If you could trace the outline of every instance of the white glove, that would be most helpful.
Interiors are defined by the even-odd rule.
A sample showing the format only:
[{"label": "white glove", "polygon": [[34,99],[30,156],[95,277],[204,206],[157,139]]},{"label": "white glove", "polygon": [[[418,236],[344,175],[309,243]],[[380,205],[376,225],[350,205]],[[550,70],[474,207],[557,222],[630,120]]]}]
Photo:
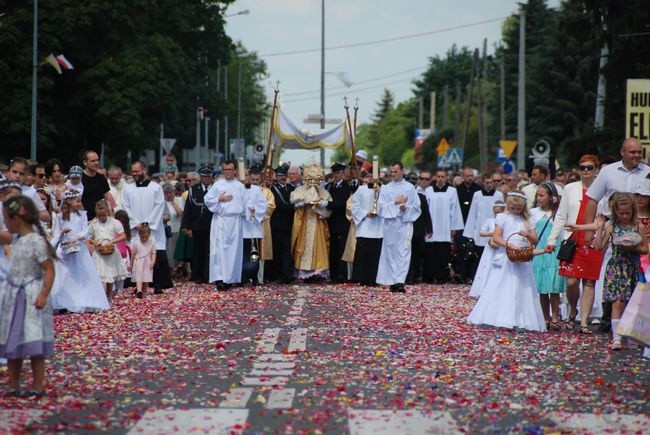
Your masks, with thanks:
[{"label": "white glove", "polygon": [[299,208],[304,207],[305,203],[304,201],[299,201],[297,202],[296,202],[294,206],[296,207],[294,208]]},{"label": "white glove", "polygon": [[322,200],[320,203],[320,207],[322,208],[326,208],[329,202],[325,200]]}]

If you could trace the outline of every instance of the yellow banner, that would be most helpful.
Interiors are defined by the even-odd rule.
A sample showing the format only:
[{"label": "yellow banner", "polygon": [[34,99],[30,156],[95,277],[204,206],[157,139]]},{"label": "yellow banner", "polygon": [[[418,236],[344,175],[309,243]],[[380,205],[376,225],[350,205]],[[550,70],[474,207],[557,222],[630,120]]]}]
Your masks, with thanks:
[{"label": "yellow banner", "polygon": [[634,136],[640,140],[644,150],[644,154],[643,159],[645,160],[650,150],[650,79],[627,79],[627,86],[626,111],[626,138]]},{"label": "yellow banner", "polygon": [[500,146],[508,158],[509,159],[517,145],[517,141],[513,140],[500,140],[499,143]]}]

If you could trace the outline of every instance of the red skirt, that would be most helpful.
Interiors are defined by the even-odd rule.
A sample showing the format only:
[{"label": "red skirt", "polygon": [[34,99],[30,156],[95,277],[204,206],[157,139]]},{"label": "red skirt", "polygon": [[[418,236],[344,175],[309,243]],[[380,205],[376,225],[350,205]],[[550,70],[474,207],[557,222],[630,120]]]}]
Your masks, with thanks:
[{"label": "red skirt", "polygon": [[558,272],[561,276],[581,279],[594,280],[594,281],[599,279],[604,254],[604,250],[598,250],[585,245],[578,239],[574,256],[571,262],[561,261]]}]

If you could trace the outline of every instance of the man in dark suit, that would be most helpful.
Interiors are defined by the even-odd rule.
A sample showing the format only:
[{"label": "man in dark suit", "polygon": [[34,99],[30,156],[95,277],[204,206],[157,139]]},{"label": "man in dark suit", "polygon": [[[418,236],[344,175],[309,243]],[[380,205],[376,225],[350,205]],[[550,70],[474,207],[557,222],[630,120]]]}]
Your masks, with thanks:
[{"label": "man in dark suit", "polygon": [[[421,213],[417,220],[413,223],[413,233],[411,243],[411,257],[409,271],[406,280],[406,284],[412,284],[420,282],[422,275],[422,263],[425,244],[425,237],[429,237],[432,232],[432,222],[428,203],[425,195],[418,190],[418,195],[421,205]],[[430,171],[422,171],[420,175],[420,180],[427,181],[422,179],[428,177],[428,181],[432,180]],[[414,185],[418,182],[418,176],[409,174],[408,181]]]},{"label": "man in dark suit", "polygon": [[181,227],[186,237],[191,237],[193,240],[193,252],[191,280],[198,283],[209,283],[209,254],[210,228],[212,217],[212,213],[204,205],[204,196],[212,184],[213,180],[213,170],[208,167],[203,167],[198,171],[201,181],[190,188],[184,209]]},{"label": "man in dark suit", "polygon": [[328,219],[328,224],[330,236],[329,256],[330,270],[330,278],[332,282],[337,283],[345,282],[347,279],[347,265],[342,259],[347,239],[350,224],[346,216],[346,204],[348,199],[355,189],[348,183],[344,180],[344,171],[346,166],[340,163],[336,163],[331,166],[333,180],[327,185],[327,189],[332,197],[332,201],[328,202],[327,209],[332,210],[332,214]]},{"label": "man in dark suit", "polygon": [[284,166],[280,166],[275,169],[276,178],[276,182],[271,186],[271,190],[274,196],[276,207],[270,222],[271,226],[273,249],[273,258],[270,265],[265,267],[265,281],[276,281],[288,283],[293,281],[293,264],[291,246],[291,236],[295,210],[290,201],[290,195],[294,188],[287,183],[287,178],[288,168]]}]

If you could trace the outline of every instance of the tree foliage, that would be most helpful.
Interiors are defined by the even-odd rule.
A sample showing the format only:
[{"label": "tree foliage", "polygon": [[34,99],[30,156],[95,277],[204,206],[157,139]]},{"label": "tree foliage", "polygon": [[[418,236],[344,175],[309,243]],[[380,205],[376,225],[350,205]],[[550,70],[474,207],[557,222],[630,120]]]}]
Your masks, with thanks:
[{"label": "tree foliage", "polygon": [[[76,68],[59,76],[47,63],[39,65],[38,132],[39,161],[56,155],[69,164],[79,161],[80,151],[85,148],[99,149],[103,142],[111,158],[122,161],[130,149],[136,157],[145,148],[157,149],[160,123],[165,123],[166,136],[178,138],[177,148],[193,146],[196,109],[202,104],[214,118],[229,114],[231,119],[236,119],[232,103],[224,106],[216,92],[217,68],[247,54],[243,47],[234,45],[224,30],[223,12],[230,0],[188,0],[181,2],[169,0],[93,1],[60,0],[39,3],[39,60],[51,53],[64,54]],[[33,2],[0,0],[0,7],[6,14],[0,22],[0,72],[3,77],[0,86],[3,102],[0,106],[0,141],[3,145],[2,157],[18,154],[28,155],[30,131]],[[265,109],[264,95],[258,83],[260,76],[265,74],[265,65],[253,57],[246,59],[242,78],[244,99],[242,115],[245,133],[251,136]],[[229,88],[236,97],[237,71],[229,70]]]}]

